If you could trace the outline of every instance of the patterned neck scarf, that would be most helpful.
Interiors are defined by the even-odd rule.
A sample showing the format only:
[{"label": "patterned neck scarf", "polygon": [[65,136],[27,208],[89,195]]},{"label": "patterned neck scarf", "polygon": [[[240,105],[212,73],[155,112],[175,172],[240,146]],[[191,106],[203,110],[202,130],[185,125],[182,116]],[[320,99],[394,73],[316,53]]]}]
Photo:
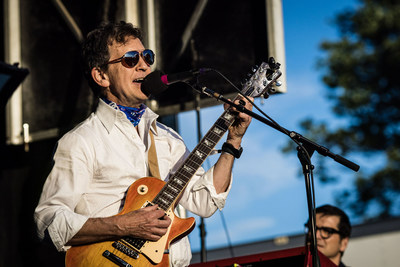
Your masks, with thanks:
[{"label": "patterned neck scarf", "polygon": [[128,107],[120,105],[117,104],[105,98],[102,98],[104,101],[106,103],[114,108],[118,110],[118,109],[125,113],[129,121],[135,126],[137,126],[139,123],[141,118],[145,111],[146,107],[144,104],[141,104],[139,108]]}]

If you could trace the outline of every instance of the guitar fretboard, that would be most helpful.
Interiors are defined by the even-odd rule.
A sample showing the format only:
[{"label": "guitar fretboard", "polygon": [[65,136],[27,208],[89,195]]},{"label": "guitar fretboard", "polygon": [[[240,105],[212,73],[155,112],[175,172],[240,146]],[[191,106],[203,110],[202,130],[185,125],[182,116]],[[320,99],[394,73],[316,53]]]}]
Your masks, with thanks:
[{"label": "guitar fretboard", "polygon": [[167,211],[185,188],[189,181],[200,167],[216,145],[232,124],[235,118],[235,117],[229,110],[223,112],[223,113],[212,127],[202,139],[200,142],[189,155],[182,165],[176,172],[175,174],[171,176],[169,180],[153,201],[154,204],[158,204],[163,210]]}]

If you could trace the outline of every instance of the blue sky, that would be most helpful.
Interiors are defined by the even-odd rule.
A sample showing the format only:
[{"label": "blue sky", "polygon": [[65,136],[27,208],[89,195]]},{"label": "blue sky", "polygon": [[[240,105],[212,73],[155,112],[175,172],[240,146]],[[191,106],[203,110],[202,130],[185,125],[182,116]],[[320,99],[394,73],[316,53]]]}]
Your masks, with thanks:
[{"label": "blue sky", "polygon": [[[273,238],[278,236],[302,233],[304,223],[308,217],[304,179],[299,174],[300,165],[295,152],[283,155],[280,150],[288,141],[288,137],[254,119],[242,143],[244,150],[241,158],[235,162],[233,186],[223,212],[232,244],[240,244]],[[301,132],[299,125],[301,120],[311,117],[319,121],[329,121],[330,125],[338,125],[346,122],[335,117],[331,111],[332,103],[325,98],[326,90],[321,80],[322,72],[316,69],[317,58],[323,55],[318,46],[324,40],[334,40],[338,38],[337,28],[332,23],[335,14],[348,8],[353,8],[359,3],[355,0],[337,0],[333,1],[321,0],[300,1],[296,0],[282,0],[284,21],[287,83],[287,93],[270,97],[261,107],[263,111],[287,129]],[[328,203],[335,204],[334,197],[341,190],[352,186],[354,171],[334,162],[329,164],[330,172],[339,177],[335,184],[320,184],[317,179],[319,173],[315,173],[316,206]],[[205,220],[207,234],[206,245],[208,249],[227,246],[228,244],[220,213],[218,212]],[[179,131],[190,150],[197,144],[196,121],[195,112],[179,113]],[[222,105],[201,110],[202,133],[205,134],[223,111]],[[196,229],[189,235],[193,251],[200,251],[199,226],[198,216]],[[363,167],[366,160],[362,156],[351,159]],[[211,156],[204,166],[207,168],[215,162],[218,156]],[[315,164],[319,155],[315,154],[312,159]]]}]

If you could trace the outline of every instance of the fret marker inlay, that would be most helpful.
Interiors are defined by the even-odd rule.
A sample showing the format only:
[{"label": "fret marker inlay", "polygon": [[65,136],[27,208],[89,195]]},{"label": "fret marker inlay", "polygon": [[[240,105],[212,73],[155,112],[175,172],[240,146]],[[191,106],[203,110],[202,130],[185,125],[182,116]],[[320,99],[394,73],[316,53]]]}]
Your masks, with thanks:
[{"label": "fret marker inlay", "polygon": [[225,119],[229,120],[233,119],[233,115],[227,112],[226,112],[224,116]]},{"label": "fret marker inlay", "polygon": [[198,158],[202,159],[204,156],[204,154],[197,150],[196,149],[195,153]]},{"label": "fret marker inlay", "polygon": [[216,127],[213,128],[213,132],[214,132],[219,135],[220,134],[222,133],[222,130]]},{"label": "fret marker inlay", "polygon": [[190,173],[191,172],[193,171],[192,168],[188,167],[187,165],[183,165],[183,169]]},{"label": "fret marker inlay", "polygon": [[181,179],[176,178],[175,181],[177,184],[182,185],[184,184],[183,181],[179,180]]},{"label": "fret marker inlay", "polygon": [[209,147],[213,146],[213,143],[207,139],[205,139],[204,142],[205,145]]}]

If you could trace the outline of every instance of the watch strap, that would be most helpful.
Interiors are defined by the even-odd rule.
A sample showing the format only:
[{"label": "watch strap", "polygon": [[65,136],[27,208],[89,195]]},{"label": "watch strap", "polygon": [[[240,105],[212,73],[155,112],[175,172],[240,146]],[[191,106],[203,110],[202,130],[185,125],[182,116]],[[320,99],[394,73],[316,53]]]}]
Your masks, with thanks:
[{"label": "watch strap", "polygon": [[232,155],[236,158],[239,159],[243,151],[243,148],[241,147],[238,149],[235,148],[232,144],[225,142],[222,146],[221,151],[224,152],[228,153]]}]

